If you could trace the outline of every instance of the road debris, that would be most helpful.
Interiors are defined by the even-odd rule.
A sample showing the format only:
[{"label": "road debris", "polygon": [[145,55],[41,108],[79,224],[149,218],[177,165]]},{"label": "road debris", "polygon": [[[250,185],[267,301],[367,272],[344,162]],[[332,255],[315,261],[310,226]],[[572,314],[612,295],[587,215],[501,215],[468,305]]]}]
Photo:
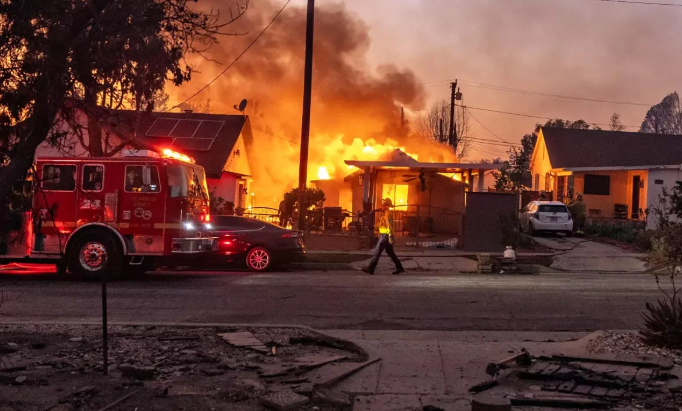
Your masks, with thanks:
[{"label": "road debris", "polygon": [[245,331],[243,332],[239,332],[227,333],[219,334],[227,343],[236,347],[246,348],[262,353],[267,354],[271,351],[259,340],[250,332]]},{"label": "road debris", "polygon": [[[293,328],[246,328],[234,329],[215,327],[187,328],[130,326],[110,326],[109,375],[103,376],[101,357],[101,328],[94,326],[68,325],[0,325],[5,341],[16,341],[17,349],[5,344],[16,351],[3,357],[13,373],[0,371],[0,406],[13,410],[49,410],[53,411],[136,409],[181,409],[263,411],[260,398],[283,390],[304,397],[309,405],[302,406],[300,411],[350,411],[351,405],[344,406],[345,396],[331,391],[320,391],[320,384],[336,381],[366,365],[368,355],[352,344],[319,334],[312,330]],[[222,334],[240,333],[251,340],[244,347],[226,344]],[[30,341],[45,342],[42,349],[34,349]],[[253,345],[267,347],[267,352],[253,351]],[[289,405],[281,401],[276,409]],[[276,355],[272,355],[272,346],[277,346]]]},{"label": "road debris", "polygon": [[261,404],[269,408],[279,411],[286,411],[295,409],[306,404],[311,400],[308,397],[301,395],[289,390],[283,390],[268,394],[259,398]]}]

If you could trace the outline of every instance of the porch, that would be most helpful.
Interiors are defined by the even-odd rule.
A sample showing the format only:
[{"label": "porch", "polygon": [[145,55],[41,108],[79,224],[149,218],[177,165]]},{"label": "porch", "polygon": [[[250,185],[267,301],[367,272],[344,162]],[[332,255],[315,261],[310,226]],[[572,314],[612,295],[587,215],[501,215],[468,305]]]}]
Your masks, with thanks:
[{"label": "porch", "polygon": [[648,170],[565,170],[557,170],[552,173],[552,198],[567,203],[578,194],[582,194],[586,209],[586,215],[588,219],[601,219],[646,221],[647,199]]}]

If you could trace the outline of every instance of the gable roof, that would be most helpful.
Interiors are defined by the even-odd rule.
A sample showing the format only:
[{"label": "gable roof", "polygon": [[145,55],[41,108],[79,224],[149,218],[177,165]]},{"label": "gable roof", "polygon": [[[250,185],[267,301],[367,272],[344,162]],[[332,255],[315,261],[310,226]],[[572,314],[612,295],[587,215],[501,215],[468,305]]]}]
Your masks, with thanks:
[{"label": "gable roof", "polygon": [[600,130],[586,130],[551,128],[542,128],[541,132],[545,142],[552,169],[589,168],[620,167],[638,167],[682,165],[682,136],[676,135],[664,135],[630,132],[623,132]]},{"label": "gable roof", "polygon": [[[251,147],[252,137],[248,116],[195,113],[175,113],[153,112],[151,113],[142,113],[139,123],[136,128],[136,141],[138,145],[159,150],[168,148],[182,153],[194,158],[198,164],[204,167],[207,176],[218,178],[222,175],[223,169],[239,138],[243,132],[246,147]],[[132,111],[119,111],[117,114],[118,124],[112,124],[120,132],[131,132],[134,127],[136,113]]]}]

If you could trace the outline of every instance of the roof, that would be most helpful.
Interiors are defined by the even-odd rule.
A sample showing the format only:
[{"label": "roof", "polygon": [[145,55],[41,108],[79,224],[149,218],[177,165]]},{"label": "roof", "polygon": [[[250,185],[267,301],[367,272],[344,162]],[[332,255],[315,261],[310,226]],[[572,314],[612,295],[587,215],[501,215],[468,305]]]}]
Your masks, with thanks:
[{"label": "roof", "polygon": [[502,168],[504,164],[476,163],[423,163],[412,159],[412,161],[369,161],[345,160],[346,164],[360,168],[369,167],[381,168],[384,167],[422,169],[443,172],[458,172],[471,169],[474,170],[498,170]]},{"label": "roof", "polygon": [[[141,146],[150,147],[158,150],[169,148],[187,155],[195,159],[197,164],[203,166],[208,176],[219,178],[231,153],[240,136],[244,132],[246,138],[251,139],[250,123],[247,116],[197,113],[175,113],[154,112],[142,113],[136,132],[136,140]],[[131,132],[134,127],[136,113],[132,111],[119,111],[116,116],[121,121],[117,124],[110,124],[122,132]],[[245,143],[250,146],[250,140]]]},{"label": "roof", "polygon": [[542,128],[541,130],[547,149],[552,169],[591,168],[643,168],[655,166],[678,165],[682,164],[682,136],[598,130],[586,130],[551,128]]}]

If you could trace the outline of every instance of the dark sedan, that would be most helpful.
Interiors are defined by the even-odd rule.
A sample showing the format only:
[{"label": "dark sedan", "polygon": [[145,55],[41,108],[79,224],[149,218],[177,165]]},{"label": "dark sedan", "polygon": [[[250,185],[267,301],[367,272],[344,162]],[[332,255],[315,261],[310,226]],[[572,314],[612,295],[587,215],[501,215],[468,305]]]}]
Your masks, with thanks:
[{"label": "dark sedan", "polygon": [[212,229],[209,236],[218,237],[219,245],[219,251],[221,262],[246,264],[247,268],[253,271],[264,271],[274,267],[302,260],[305,254],[305,249],[302,232],[285,229],[263,221],[249,218],[234,216],[213,216],[211,223]]}]

